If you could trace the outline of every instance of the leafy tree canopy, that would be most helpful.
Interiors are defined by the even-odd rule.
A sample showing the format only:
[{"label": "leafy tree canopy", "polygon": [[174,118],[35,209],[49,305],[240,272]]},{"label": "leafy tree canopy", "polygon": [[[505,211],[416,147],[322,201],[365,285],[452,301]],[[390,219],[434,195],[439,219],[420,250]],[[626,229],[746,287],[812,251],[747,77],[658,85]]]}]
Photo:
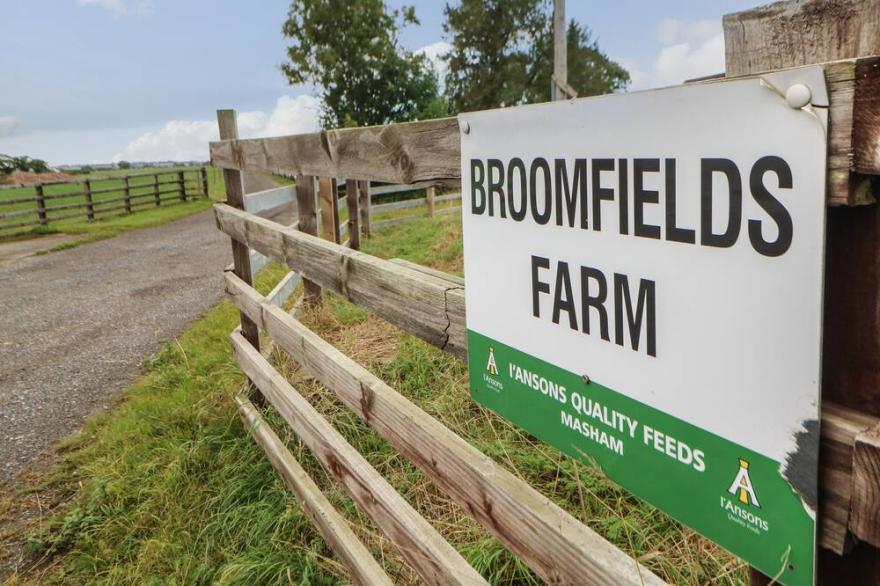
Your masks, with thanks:
[{"label": "leafy tree canopy", "polygon": [[317,87],[323,102],[322,124],[326,127],[376,125],[445,115],[445,109],[438,95],[438,81],[425,56],[405,52],[398,44],[398,27],[418,23],[412,7],[389,11],[382,0],[295,0],[291,5],[283,30],[284,36],[293,42],[287,49],[287,61],[280,67],[291,84],[309,83]]},{"label": "leafy tree canopy", "polygon": [[[457,5],[446,4],[444,30],[451,39],[452,49],[447,55],[446,95],[451,109],[455,111],[472,111],[549,100],[553,59],[552,2],[546,0],[463,0]],[[568,82],[581,96],[596,95],[624,89],[630,81],[628,72],[602,52],[586,27],[572,20],[567,27]]]}]

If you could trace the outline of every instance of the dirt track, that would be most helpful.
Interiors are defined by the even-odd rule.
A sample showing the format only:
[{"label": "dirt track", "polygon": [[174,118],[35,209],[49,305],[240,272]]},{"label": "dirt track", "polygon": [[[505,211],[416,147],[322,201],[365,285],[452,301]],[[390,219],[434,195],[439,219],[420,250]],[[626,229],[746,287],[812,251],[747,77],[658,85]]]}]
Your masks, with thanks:
[{"label": "dirt track", "polygon": [[17,474],[55,441],[78,429],[89,414],[110,405],[120,390],[139,375],[141,363],[158,349],[161,341],[174,337],[219,300],[222,288],[222,269],[232,260],[228,238],[217,230],[210,210],[168,224],[123,234],[114,238],[47,255],[22,259],[0,268],[0,466],[0,484],[14,480]]}]

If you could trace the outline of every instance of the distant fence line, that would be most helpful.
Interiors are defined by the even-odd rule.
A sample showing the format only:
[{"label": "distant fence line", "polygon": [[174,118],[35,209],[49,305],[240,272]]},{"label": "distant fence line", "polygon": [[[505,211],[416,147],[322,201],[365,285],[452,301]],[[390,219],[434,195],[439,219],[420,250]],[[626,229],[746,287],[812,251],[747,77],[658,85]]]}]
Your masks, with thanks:
[{"label": "distant fence line", "polygon": [[[0,237],[21,232],[33,227],[47,226],[51,223],[77,218],[86,218],[90,221],[115,215],[128,214],[148,208],[208,196],[207,170],[202,168],[135,174],[122,176],[94,177],[61,182],[39,183],[29,186],[1,186],[0,199]],[[19,191],[33,190],[26,196],[18,197],[12,189]]]}]

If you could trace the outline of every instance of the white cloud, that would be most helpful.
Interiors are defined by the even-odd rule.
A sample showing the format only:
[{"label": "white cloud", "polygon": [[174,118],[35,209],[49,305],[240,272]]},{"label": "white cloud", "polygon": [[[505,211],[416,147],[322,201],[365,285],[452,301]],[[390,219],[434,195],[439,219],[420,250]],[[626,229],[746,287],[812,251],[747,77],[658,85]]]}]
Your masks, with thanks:
[{"label": "white cloud", "polygon": [[15,117],[11,116],[0,116],[0,137],[4,137],[13,134],[18,125],[18,121]]},{"label": "white cloud", "polygon": [[418,55],[421,54],[425,55],[428,59],[441,81],[444,79],[448,66],[446,60],[441,56],[451,51],[452,46],[448,43],[442,40],[418,49],[414,53]]},{"label": "white cloud", "polygon": [[656,31],[657,40],[661,45],[660,50],[648,71],[642,71],[634,61],[624,58],[618,59],[630,72],[632,79],[630,90],[637,90],[675,85],[690,79],[723,72],[725,68],[724,39],[720,21],[708,20],[693,21],[673,19],[663,19],[658,23]]},{"label": "white cloud", "polygon": [[[128,144],[126,148],[112,157],[115,162],[122,160],[134,161],[195,160],[208,160],[208,143],[219,139],[216,121],[199,121],[175,120],[167,123],[158,131],[145,133]],[[273,110],[268,113],[261,111],[242,112],[238,116],[239,135],[244,138],[274,136],[312,132],[319,130],[319,101],[311,96],[301,95],[296,97],[283,96],[278,99]]]},{"label": "white cloud", "polygon": [[122,17],[131,14],[139,16],[147,16],[153,14],[153,0],[77,0],[81,6],[94,6],[108,11],[116,17]]}]

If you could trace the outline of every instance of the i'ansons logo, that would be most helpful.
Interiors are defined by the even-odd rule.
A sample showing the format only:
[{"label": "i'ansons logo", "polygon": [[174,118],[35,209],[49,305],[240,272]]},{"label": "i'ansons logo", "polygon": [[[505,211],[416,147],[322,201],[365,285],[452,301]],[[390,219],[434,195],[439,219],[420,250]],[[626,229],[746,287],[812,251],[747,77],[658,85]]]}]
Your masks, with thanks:
[{"label": "i'ansons logo", "polygon": [[756,493],[749,474],[749,462],[739,458],[739,468],[727,492],[735,497],[738,503],[725,496],[720,496],[720,505],[727,513],[728,519],[758,534],[769,530],[769,523],[746,507],[761,508],[757,498]]},{"label": "i'ansons logo", "polygon": [[486,367],[486,371],[483,375],[483,379],[486,385],[497,392],[503,391],[503,383],[497,378],[499,373],[493,347],[489,347],[487,364]]}]

